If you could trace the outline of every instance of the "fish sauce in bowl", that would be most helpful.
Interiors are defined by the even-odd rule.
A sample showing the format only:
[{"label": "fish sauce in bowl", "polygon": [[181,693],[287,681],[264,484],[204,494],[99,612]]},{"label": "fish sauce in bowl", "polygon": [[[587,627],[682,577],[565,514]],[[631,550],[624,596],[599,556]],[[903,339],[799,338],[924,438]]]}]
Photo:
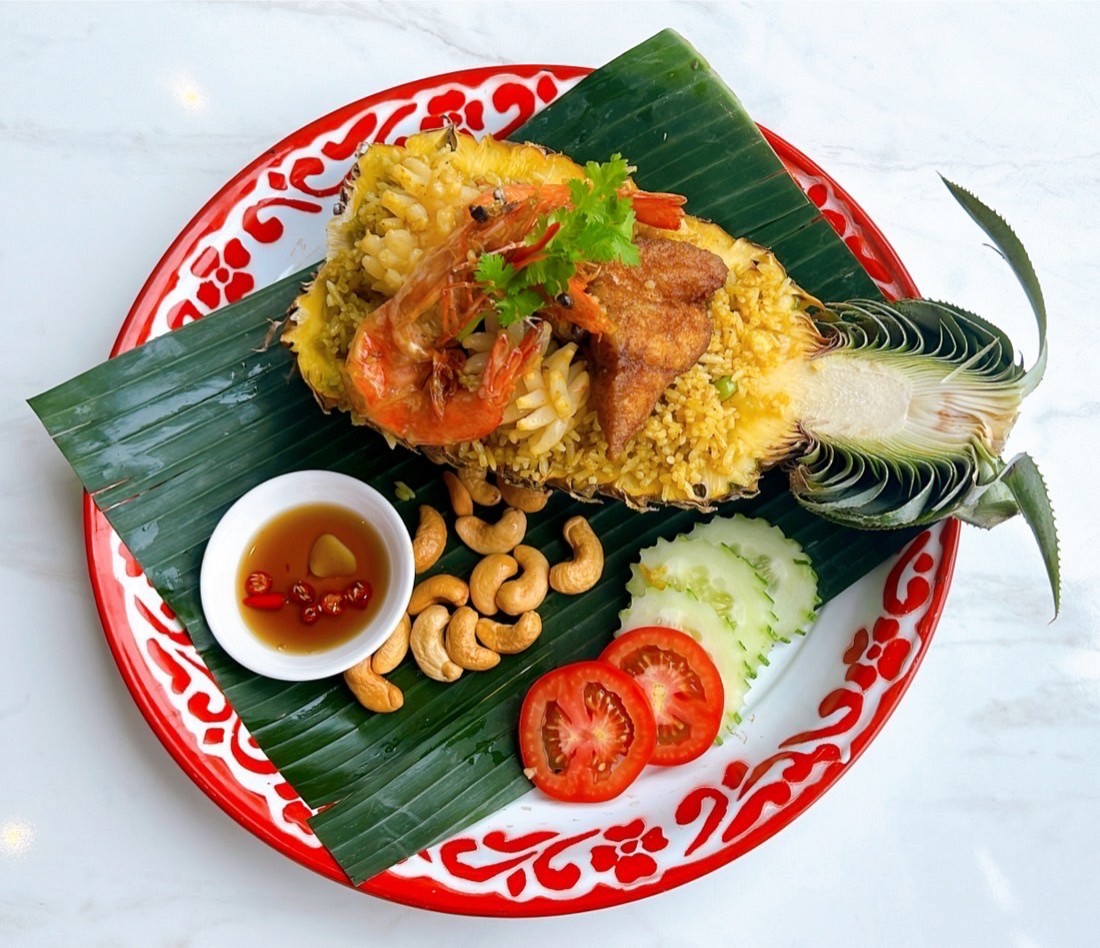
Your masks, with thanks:
[{"label": "fish sauce in bowl", "polygon": [[225,512],[206,545],[200,575],[201,606],[211,633],[230,657],[257,674],[285,681],[309,681],[340,674],[365,659],[386,641],[404,616],[414,583],[415,567],[410,532],[395,508],[379,491],[357,478],[327,470],[303,470],[283,474],[258,484],[242,496]]},{"label": "fish sauce in bowl", "polygon": [[[377,616],[389,578],[389,564],[382,539],[375,528],[358,512],[335,504],[311,503],[285,510],[261,526],[245,547],[237,572],[241,618],[252,633],[266,644],[282,652],[310,654],[330,649],[351,639]],[[326,570],[316,566],[316,551],[323,538],[342,549],[347,562]],[[314,568],[328,575],[316,575]]]}]

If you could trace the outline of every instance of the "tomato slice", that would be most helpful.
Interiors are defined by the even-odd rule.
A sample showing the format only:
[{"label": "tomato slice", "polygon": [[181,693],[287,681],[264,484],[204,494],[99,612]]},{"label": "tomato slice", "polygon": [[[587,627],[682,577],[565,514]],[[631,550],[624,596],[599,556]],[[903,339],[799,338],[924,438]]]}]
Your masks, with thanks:
[{"label": "tomato slice", "polygon": [[645,627],[626,632],[614,640],[600,656],[600,661],[611,664],[633,677],[645,693],[654,713],[657,729],[657,743],[651,763],[659,765],[676,765],[696,759],[714,743],[723,721],[724,691],[720,675],[713,661],[703,647],[688,634],[666,627]]},{"label": "tomato slice", "polygon": [[601,802],[614,798],[630,785],[649,761],[656,742],[656,722],[643,692],[629,675],[606,663],[590,661],[560,667],[539,678],[531,687],[521,708],[519,732],[521,754],[528,777],[547,795],[567,802]]}]

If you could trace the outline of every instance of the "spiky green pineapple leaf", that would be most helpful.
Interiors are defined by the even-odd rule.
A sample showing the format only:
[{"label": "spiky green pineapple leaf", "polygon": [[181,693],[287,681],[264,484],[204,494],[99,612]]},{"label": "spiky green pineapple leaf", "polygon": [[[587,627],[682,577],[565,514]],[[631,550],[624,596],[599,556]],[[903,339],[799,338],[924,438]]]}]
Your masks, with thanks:
[{"label": "spiky green pineapple leaf", "polygon": [[1022,515],[1034,534],[1047,570],[1054,602],[1056,619],[1060,608],[1060,552],[1054,514],[1045,481],[1033,459],[1024,452],[1013,459],[1002,479],[1012,494]]},{"label": "spiky green pineapple leaf", "polygon": [[1025,395],[1033,391],[1043,377],[1047,362],[1047,316],[1044,297],[1029,256],[1019,239],[1004,218],[969,191],[940,175],[942,181],[956,200],[992,240],[998,253],[1006,260],[1027,296],[1037,321],[1039,333],[1039,351],[1035,362],[1025,375]]},{"label": "spiky green pineapple leaf", "polygon": [[965,522],[983,529],[990,529],[1019,514],[1020,509],[1015,497],[1010,489],[1002,480],[998,479],[983,489],[976,488],[969,493],[965,502],[954,511],[954,516]]},{"label": "spiky green pineapple leaf", "polygon": [[988,473],[981,478],[981,483],[970,491],[962,504],[955,510],[954,515],[965,522],[985,529],[989,529],[1018,514],[1022,514],[1036,539],[1050,582],[1056,618],[1060,608],[1060,554],[1054,514],[1045,482],[1033,459],[1028,454],[1019,454],[1007,465],[1000,458],[991,459],[992,479]]}]

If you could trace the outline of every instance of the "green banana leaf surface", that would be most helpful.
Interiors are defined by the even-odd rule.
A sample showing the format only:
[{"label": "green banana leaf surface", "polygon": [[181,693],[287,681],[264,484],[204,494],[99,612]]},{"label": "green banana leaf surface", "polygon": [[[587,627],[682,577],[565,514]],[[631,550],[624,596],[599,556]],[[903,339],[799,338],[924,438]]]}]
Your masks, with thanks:
[{"label": "green banana leaf surface", "polygon": [[[379,436],[319,411],[284,348],[267,344],[271,321],[282,317],[312,270],[304,270],[218,312],[109,361],[32,400],[33,408],[159,593],[182,620],[214,677],[259,745],[310,807],[321,809],[310,825],[356,885],[514,800],[532,788],[521,772],[514,733],[519,707],[530,682],[550,668],[599,654],[625,605],[629,565],[642,547],[690,528],[700,514],[672,509],[639,514],[616,502],[593,506],[559,496],[532,520],[527,540],[554,561],[567,555],[560,528],[576,512],[586,515],[605,546],[606,568],[599,585],[579,598],[551,594],[540,609],[545,630],[533,647],[485,674],[468,674],[449,686],[428,680],[409,661],[391,676],[406,696],[400,713],[375,716],[356,703],[341,678],[290,684],[259,677],[233,662],[214,641],[199,606],[199,569],[206,542],[224,512],[241,494],[270,477],[298,469],[329,468],[365,479],[391,498],[411,529],[421,503],[447,508],[438,468],[414,452],[385,449]],[[850,252],[789,176],[734,95],[689,45],[667,30],[593,73],[514,134],[588,161],[622,152],[638,168],[636,179],[643,189],[684,192],[690,212],[772,248],[800,285],[821,298],[875,297],[879,291]],[[804,545],[819,573],[821,599],[827,601],[903,546],[913,531],[860,533],[809,515],[790,498],[782,475],[766,477],[760,497],[722,507],[766,517]],[[478,557],[454,541],[434,570],[467,574]],[[415,499],[397,501],[393,487],[398,480],[413,488]]]}]

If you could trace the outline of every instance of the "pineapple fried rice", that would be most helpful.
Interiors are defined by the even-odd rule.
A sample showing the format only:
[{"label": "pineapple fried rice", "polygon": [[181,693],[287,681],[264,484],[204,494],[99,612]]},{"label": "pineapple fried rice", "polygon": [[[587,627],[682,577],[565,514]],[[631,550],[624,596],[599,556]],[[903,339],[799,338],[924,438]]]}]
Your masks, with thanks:
[{"label": "pineapple fried rice", "polygon": [[[709,346],[697,363],[673,381],[618,460],[612,460],[595,411],[587,398],[589,374],[584,351],[572,343],[544,339],[541,357],[520,378],[499,428],[479,440],[425,450],[439,461],[499,471],[511,482],[559,487],[581,497],[605,492],[640,507],[652,502],[704,506],[724,497],[752,494],[763,467],[786,455],[798,433],[793,391],[820,338],[805,311],[814,301],[794,284],[771,253],[747,241],[733,238],[714,225],[688,217],[673,233],[636,225],[636,237],[657,235],[684,240],[717,254],[729,268],[726,282],[707,303],[714,329]],[[359,322],[400,289],[426,251],[439,245],[463,220],[468,204],[489,189],[515,183],[554,184],[583,176],[584,170],[565,156],[547,154],[539,147],[444,133],[411,136],[403,147],[373,144],[361,154],[329,230],[328,257],[313,283],[299,299],[282,338],[296,354],[301,373],[323,407],[353,412],[345,384],[344,361]],[[465,339],[464,383],[475,389],[492,336],[482,331]],[[496,329],[490,316],[485,328]]]}]

